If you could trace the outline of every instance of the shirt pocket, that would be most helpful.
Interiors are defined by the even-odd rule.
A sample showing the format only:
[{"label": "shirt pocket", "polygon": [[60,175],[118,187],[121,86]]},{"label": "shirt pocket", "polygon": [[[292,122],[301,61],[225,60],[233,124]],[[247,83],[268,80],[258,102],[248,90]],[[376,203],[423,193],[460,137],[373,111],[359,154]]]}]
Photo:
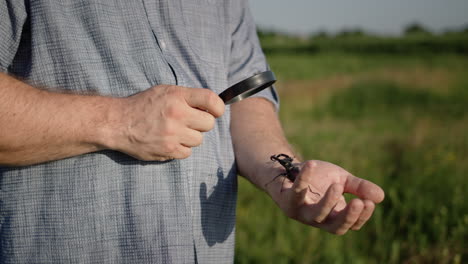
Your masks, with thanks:
[{"label": "shirt pocket", "polygon": [[224,56],[223,55],[225,47],[225,19],[224,14],[223,1],[217,0],[182,0],[181,3],[183,19],[189,47],[198,58],[203,61],[212,64],[218,64],[223,63]]}]

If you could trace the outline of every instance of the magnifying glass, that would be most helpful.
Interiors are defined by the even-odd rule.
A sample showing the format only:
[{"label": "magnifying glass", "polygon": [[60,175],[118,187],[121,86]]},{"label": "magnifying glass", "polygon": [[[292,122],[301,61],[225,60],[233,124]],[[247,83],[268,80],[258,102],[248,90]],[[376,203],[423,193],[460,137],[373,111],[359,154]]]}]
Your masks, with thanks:
[{"label": "magnifying glass", "polygon": [[231,86],[220,94],[219,95],[222,99],[226,105],[234,103],[240,101],[253,95],[259,92],[275,83],[276,79],[272,71],[264,71],[266,72],[259,73]]}]

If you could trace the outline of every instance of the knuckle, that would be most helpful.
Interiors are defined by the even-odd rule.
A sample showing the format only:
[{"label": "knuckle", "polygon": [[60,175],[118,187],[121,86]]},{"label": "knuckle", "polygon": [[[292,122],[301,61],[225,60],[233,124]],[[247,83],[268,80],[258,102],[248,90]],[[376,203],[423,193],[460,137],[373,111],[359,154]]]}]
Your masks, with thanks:
[{"label": "knuckle", "polygon": [[174,128],[175,127],[168,122],[166,122],[162,125],[161,126],[161,133],[163,137],[169,138],[173,136],[177,133],[177,130]]},{"label": "knuckle", "polygon": [[355,223],[355,219],[353,217],[349,216],[345,218],[344,225],[346,226],[350,226],[354,224]]},{"label": "knuckle", "polygon": [[339,185],[339,184],[335,184],[331,187],[331,191],[333,195],[341,195],[342,190],[342,186]]},{"label": "knuckle", "polygon": [[355,199],[357,200],[353,200],[350,206],[350,212],[356,214],[354,213],[358,213],[363,210],[364,205],[362,201]]},{"label": "knuckle", "polygon": [[195,142],[196,146],[198,146],[202,144],[203,142],[203,137],[202,133],[197,133],[195,138]]},{"label": "knuckle", "polygon": [[355,230],[360,230],[363,225],[364,225],[365,221],[360,220],[358,221],[353,225],[352,229]]},{"label": "knuckle", "polygon": [[174,104],[168,104],[165,110],[165,116],[172,119],[181,119],[184,115],[183,111],[181,108]]},{"label": "knuckle", "polygon": [[155,157],[154,157],[148,153],[149,154],[145,154],[141,156],[140,160],[145,161],[150,161],[154,160]]},{"label": "knuckle", "polygon": [[183,154],[182,158],[189,158],[187,157],[191,156],[192,152],[192,149],[191,148],[187,148],[187,149]]},{"label": "knuckle", "polygon": [[217,94],[212,91],[208,91],[210,92],[207,95],[207,100],[208,104],[213,105],[218,105],[220,104],[222,100],[221,99]]},{"label": "knuckle", "polygon": [[172,158],[160,156],[156,156],[151,160],[147,160],[150,161],[158,161],[162,162],[163,161],[167,161],[171,159]]},{"label": "knuckle", "polygon": [[317,168],[318,164],[317,161],[311,160],[307,161],[303,164],[303,169],[308,170],[313,170],[316,166]]},{"label": "knuckle", "polygon": [[169,156],[173,156],[177,148],[176,144],[175,144],[171,142],[164,142],[162,146],[162,152],[167,155]]},{"label": "knuckle", "polygon": [[212,115],[207,113],[203,113],[204,115],[202,119],[202,120],[199,121],[199,127],[197,130],[201,132],[207,132],[213,129],[215,125],[215,119]]},{"label": "knuckle", "polygon": [[319,224],[323,222],[326,217],[321,214],[322,215],[319,215],[315,217],[314,218],[313,220],[312,218],[312,222]]},{"label": "knuckle", "polygon": [[182,93],[182,89],[180,87],[173,85],[169,85],[167,86],[166,87],[166,94],[169,96],[180,96]]},{"label": "knuckle", "polygon": [[160,156],[159,154],[151,152],[146,152],[141,154],[140,154],[137,158],[142,161],[163,161],[168,160],[168,158],[163,156]]},{"label": "knuckle", "polygon": [[347,233],[348,229],[343,228],[339,228],[341,229],[338,229],[331,232],[336,235],[341,236],[345,235]]},{"label": "knuckle", "polygon": [[216,99],[217,95],[213,92],[210,90],[205,90],[206,92],[205,96],[206,100],[206,103],[210,105],[212,105],[216,104]]},{"label": "knuckle", "polygon": [[375,208],[375,204],[371,201],[367,200],[364,202],[365,210],[367,211],[371,213],[372,213]]},{"label": "knuckle", "polygon": [[211,113],[217,116],[221,116],[224,112],[224,104],[219,96],[215,93],[209,90],[206,96],[206,102],[209,107],[214,110],[214,113]]},{"label": "knuckle", "polygon": [[144,153],[145,154],[137,154],[131,155],[134,157],[139,160],[144,161],[150,161],[150,156]]},{"label": "knuckle", "polygon": [[215,124],[215,119],[214,117],[210,115],[208,118],[207,125],[207,131],[212,130],[214,128]]},{"label": "knuckle", "polygon": [[329,198],[327,199],[327,203],[333,203],[337,200],[339,199],[342,194],[343,190],[343,188],[341,185],[337,184],[333,184],[331,187],[329,195]]},{"label": "knuckle", "polygon": [[190,148],[185,148],[185,149],[180,151],[174,155],[175,158],[180,159],[185,159],[192,155],[192,149]]}]

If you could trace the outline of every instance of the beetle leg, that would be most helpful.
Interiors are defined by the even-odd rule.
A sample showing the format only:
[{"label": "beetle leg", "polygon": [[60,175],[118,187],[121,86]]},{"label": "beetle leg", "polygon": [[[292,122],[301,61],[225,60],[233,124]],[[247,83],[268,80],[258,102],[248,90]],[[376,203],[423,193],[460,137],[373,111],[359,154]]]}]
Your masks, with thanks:
[{"label": "beetle leg", "polygon": [[281,194],[283,190],[284,181],[285,181],[287,177],[284,177],[282,183],[280,191]]},{"label": "beetle leg", "polygon": [[265,188],[266,187],[277,178],[281,176],[285,176],[288,174],[284,173],[282,173],[276,176],[271,180],[267,183],[265,184]]}]

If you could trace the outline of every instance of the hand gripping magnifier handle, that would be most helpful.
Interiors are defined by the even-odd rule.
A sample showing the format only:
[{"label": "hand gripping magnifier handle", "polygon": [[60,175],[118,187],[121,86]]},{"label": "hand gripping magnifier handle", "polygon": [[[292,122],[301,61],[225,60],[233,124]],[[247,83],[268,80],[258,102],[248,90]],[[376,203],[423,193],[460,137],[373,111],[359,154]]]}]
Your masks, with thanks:
[{"label": "hand gripping magnifier handle", "polygon": [[257,74],[242,81],[233,85],[224,91],[219,95],[222,99],[226,105],[234,103],[242,100],[253,95],[270,86],[276,82],[276,78],[272,71],[266,71],[261,73]]}]

